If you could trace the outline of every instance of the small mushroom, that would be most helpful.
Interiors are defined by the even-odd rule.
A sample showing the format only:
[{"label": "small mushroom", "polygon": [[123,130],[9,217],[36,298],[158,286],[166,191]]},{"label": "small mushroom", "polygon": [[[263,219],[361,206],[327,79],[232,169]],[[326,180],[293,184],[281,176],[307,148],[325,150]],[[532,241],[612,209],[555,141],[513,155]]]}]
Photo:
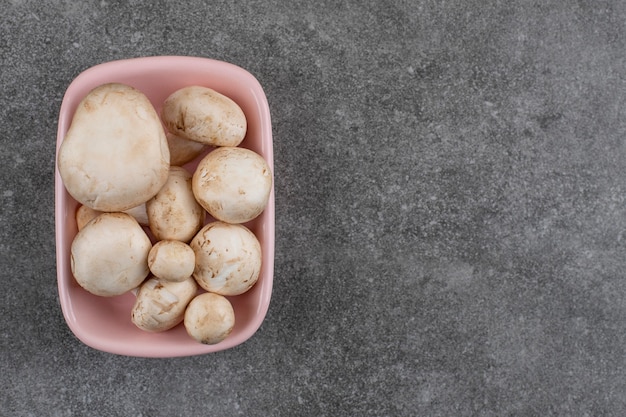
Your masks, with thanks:
[{"label": "small mushroom", "polygon": [[184,168],[172,166],[167,181],[155,196],[146,203],[146,207],[150,230],[158,240],[176,240],[188,243],[204,224],[206,212],[194,197],[192,189],[192,176]]},{"label": "small mushroom", "polygon": [[235,322],[235,317],[233,308],[228,299],[223,296],[208,292],[196,296],[188,305],[184,317],[184,325],[187,332],[192,338],[201,343],[211,345],[216,344],[226,339],[233,329]]},{"label": "small mushroom", "polygon": [[149,222],[145,203],[139,205],[123,211],[132,216],[137,220],[140,225],[147,226]]},{"label": "small mushroom", "polygon": [[156,243],[152,248],[148,257],[148,265],[153,275],[163,280],[180,282],[192,276],[195,266],[195,255],[190,246],[183,242],[171,240],[163,240]]},{"label": "small mushroom", "polygon": [[[76,219],[77,227],[79,231],[90,221],[96,217],[103,213],[103,212],[96,210],[84,205],[80,205],[76,212]],[[147,226],[148,222],[145,204],[123,211],[136,219],[140,225]]]},{"label": "small mushroom", "polygon": [[258,280],[260,273],[262,260],[260,243],[254,234],[243,225],[225,223],[217,221],[205,225],[192,240],[190,245],[195,254],[195,267],[193,275],[199,285],[207,291],[229,296],[242,294],[250,289]]},{"label": "small mushroom", "polygon": [[163,122],[169,132],[190,140],[214,146],[238,146],[243,140],[247,130],[247,122],[245,114],[235,101],[224,95],[212,89],[201,86],[188,86],[174,92],[164,102],[161,114]]},{"label": "small mushroom", "polygon": [[170,329],[174,327],[183,321],[186,307],[197,293],[198,288],[196,282],[190,277],[182,281],[178,282],[167,281],[152,277],[142,284],[137,294],[137,297],[131,312],[131,320],[138,327],[143,330],[153,332],[161,332]]},{"label": "small mushroom", "polygon": [[164,129],[156,111],[147,97],[135,88],[120,83],[112,83],[99,86],[88,93],[78,106],[58,153],[58,169],[66,190],[79,202],[97,211],[116,212],[126,210],[144,203],[156,194],[166,181],[169,167],[169,151]]},{"label": "small mushroom", "polygon": [[230,147],[221,147],[214,150],[205,156],[200,162],[193,176],[192,187],[197,200],[215,219],[230,223],[244,223],[257,217],[266,207],[272,187],[272,174],[266,161],[258,154],[246,148]]},{"label": "small mushroom", "polygon": [[152,245],[150,240],[142,228],[132,216],[124,213],[103,213],[86,224],[76,235],[71,245],[71,270],[78,284],[90,293],[101,296],[113,296],[122,294],[139,286],[147,276],[149,272],[147,261],[148,255]]},{"label": "small mushroom", "polygon": [[170,132],[166,132],[167,140],[170,152],[170,164],[173,166],[182,166],[199,156],[207,147],[205,144],[184,138]]},{"label": "small mushroom", "polygon": [[84,205],[80,205],[77,209],[76,214],[76,220],[78,231],[82,230],[87,223],[103,213],[93,209],[89,207]]}]

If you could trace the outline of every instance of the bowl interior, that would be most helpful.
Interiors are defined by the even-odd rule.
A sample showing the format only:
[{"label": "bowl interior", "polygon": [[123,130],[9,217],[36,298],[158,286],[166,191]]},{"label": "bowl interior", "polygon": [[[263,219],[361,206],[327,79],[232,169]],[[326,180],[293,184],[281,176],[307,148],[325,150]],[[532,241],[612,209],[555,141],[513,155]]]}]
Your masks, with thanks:
[{"label": "bowl interior", "polygon": [[[78,204],[66,191],[57,169],[55,169],[55,210],[58,290],[62,311],[70,329],[85,344],[99,350],[128,356],[161,357],[186,356],[213,352],[236,346],[251,337],[261,325],[269,306],[273,281],[274,235],[274,190],[273,186],[266,209],[259,217],[245,224],[259,239],[263,253],[261,274],[255,286],[244,294],[229,298],[234,307],[236,324],[228,338],[217,345],[202,345],[188,336],[182,324],[171,330],[160,333],[151,333],[140,330],[130,321],[130,313],[135,297],[130,293],[115,297],[97,297],[82,289],[76,282],[71,272],[70,261],[70,245],[77,232],[75,214]],[[237,66],[225,62],[202,58],[201,57],[149,57],[109,62],[88,69],[75,78],[66,91],[60,110],[57,138],[57,151],[71,123],[72,117],[80,101],[91,89],[108,82],[118,82],[130,85],[140,90],[148,97],[159,114],[164,100],[177,89],[191,85],[199,85],[209,87],[233,99],[246,114],[248,125],[246,137],[240,146],[253,150],[263,156],[273,172],[273,152],[270,115],[267,100],[260,84],[250,73]],[[185,166],[192,174],[200,160],[210,149]],[[208,215],[207,222],[212,220]]]}]

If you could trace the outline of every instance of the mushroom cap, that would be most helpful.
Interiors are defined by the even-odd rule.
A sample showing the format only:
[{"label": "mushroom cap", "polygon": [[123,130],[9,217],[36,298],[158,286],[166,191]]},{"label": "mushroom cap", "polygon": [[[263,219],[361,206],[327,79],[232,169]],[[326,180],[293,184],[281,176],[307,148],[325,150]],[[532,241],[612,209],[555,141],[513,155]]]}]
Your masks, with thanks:
[{"label": "mushroom cap", "polygon": [[230,223],[244,223],[257,217],[266,207],[272,187],[272,174],[266,161],[258,154],[246,148],[232,147],[222,147],[214,150],[205,156],[200,162],[193,176],[193,192],[197,200],[215,219]]},{"label": "mushroom cap", "polygon": [[102,85],[90,91],[77,107],[70,127],[59,149],[58,158],[58,169],[66,189],[77,201],[95,210],[111,212],[122,211],[140,205],[154,196],[166,181],[169,167],[169,151],[164,129],[154,108],[146,96],[135,88],[120,83],[112,83]]},{"label": "mushroom cap", "polygon": [[192,175],[182,167],[171,166],[166,182],[156,195],[146,203],[146,208],[150,229],[158,240],[178,240],[182,242],[189,242],[204,224],[206,212],[194,197],[192,189]]},{"label": "mushroom cap", "polygon": [[148,265],[153,275],[163,280],[170,281],[182,281],[192,276],[195,266],[195,254],[189,245],[183,242],[172,240],[163,240],[156,243],[150,251],[148,258]]},{"label": "mushroom cap", "polygon": [[257,281],[260,274],[262,259],[262,252],[260,244],[255,235],[243,225],[225,223],[217,221],[205,225],[192,240],[190,245],[195,254],[195,267],[193,275],[200,286],[207,291],[229,296],[242,294],[250,289]]},{"label": "mushroom cap", "polygon": [[243,140],[247,130],[247,121],[244,113],[237,103],[230,98],[210,88],[201,86],[189,86],[180,89],[171,94],[165,101],[161,113],[163,123],[169,132],[187,139],[213,146],[238,146]]},{"label": "mushroom cap", "polygon": [[232,332],[235,322],[235,317],[233,308],[227,297],[208,292],[198,295],[192,299],[185,312],[184,319],[184,325],[188,334],[200,343],[212,345],[221,342]]},{"label": "mushroom cap", "polygon": [[208,291],[223,295],[239,295],[249,290],[257,281],[261,272],[261,245],[255,235],[245,226],[238,224],[230,224],[218,221],[210,223],[202,228],[189,244],[195,253],[196,259],[196,265],[192,275],[201,287]]},{"label": "mushroom cap", "polygon": [[76,235],[71,245],[71,269],[76,280],[81,287],[93,294],[101,296],[113,296],[122,294],[139,286],[147,276],[149,272],[147,261],[148,255],[152,245],[150,240],[142,228],[132,216],[124,213],[103,213],[86,224]]},{"label": "mushroom cap", "polygon": [[167,281],[152,277],[144,282],[139,289],[131,314],[131,321],[140,329],[152,332],[159,332],[171,329],[183,321],[185,310],[190,302],[197,293],[197,284],[191,277],[179,282]]},{"label": "mushroom cap", "polygon": [[170,153],[170,164],[174,166],[182,166],[199,156],[206,148],[205,144],[184,138],[181,136],[166,131],[166,136]]},{"label": "mushroom cap", "polygon": [[136,219],[140,225],[145,226],[149,224],[145,203],[142,204],[123,211]]},{"label": "mushroom cap", "polygon": [[102,212],[95,210],[81,204],[77,209],[76,214],[76,218],[77,228],[79,231],[83,229],[86,224],[101,214]]},{"label": "mushroom cap", "polygon": [[[79,231],[90,221],[98,216],[104,212],[95,210],[87,206],[83,205],[79,205],[76,212],[76,219],[77,227]],[[144,226],[148,225],[147,215],[146,211],[145,204],[123,211],[128,214],[135,218],[140,225]]]}]

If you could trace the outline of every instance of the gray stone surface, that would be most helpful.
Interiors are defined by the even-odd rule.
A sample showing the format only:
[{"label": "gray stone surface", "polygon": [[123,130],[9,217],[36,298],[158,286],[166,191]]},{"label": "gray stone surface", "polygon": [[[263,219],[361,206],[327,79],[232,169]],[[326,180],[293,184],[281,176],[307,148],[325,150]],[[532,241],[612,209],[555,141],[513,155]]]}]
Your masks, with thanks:
[{"label": "gray stone surface", "polygon": [[[347,2],[253,1],[242,2],[54,1],[5,1],[0,19],[0,193],[1,355],[0,414],[4,416],[495,416],[626,416],[626,180],[626,1],[351,1]],[[53,172],[57,115],[65,88],[80,71],[104,61],[147,55],[196,55],[229,61],[254,73],[266,90],[273,118],[277,213],[275,286],[269,314],[257,335],[239,347],[216,354],[172,359],[134,359],[98,352],[78,342],[65,323],[58,302],[55,267]]]}]

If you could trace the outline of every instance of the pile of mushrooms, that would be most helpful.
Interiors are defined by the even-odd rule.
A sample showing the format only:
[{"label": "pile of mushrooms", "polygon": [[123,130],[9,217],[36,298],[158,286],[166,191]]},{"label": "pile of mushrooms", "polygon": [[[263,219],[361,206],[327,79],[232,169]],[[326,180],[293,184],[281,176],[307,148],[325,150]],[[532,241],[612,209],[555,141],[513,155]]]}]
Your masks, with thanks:
[{"label": "pile of mushrooms", "polygon": [[[235,324],[234,310],[228,298],[245,293],[257,283],[261,268],[261,246],[255,234],[243,224],[259,216],[267,205],[272,185],[272,172],[261,155],[239,146],[246,135],[247,121],[242,109],[231,99],[207,87],[189,86],[174,92],[164,101],[160,116],[143,92],[130,86],[118,83],[108,83],[93,89],[80,103],[58,153],[58,169],[68,193],[80,203],[76,215],[77,233],[71,245],[71,270],[78,284],[87,291],[98,296],[109,297],[131,292],[136,293],[136,300],[129,314],[133,323],[140,329],[150,332],[166,331],[182,323],[192,338],[204,344],[218,344],[231,333]],[[208,151],[192,173],[183,167]]]}]

